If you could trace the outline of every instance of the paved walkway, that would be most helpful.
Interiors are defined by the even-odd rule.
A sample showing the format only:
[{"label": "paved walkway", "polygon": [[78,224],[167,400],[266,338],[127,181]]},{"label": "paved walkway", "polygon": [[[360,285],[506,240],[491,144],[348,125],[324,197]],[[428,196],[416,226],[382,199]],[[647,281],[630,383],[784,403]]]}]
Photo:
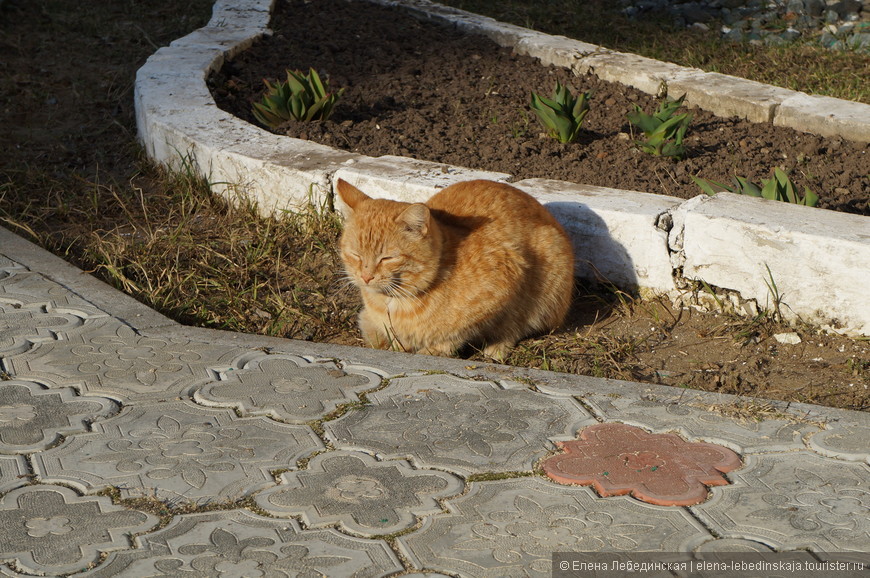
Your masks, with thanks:
[{"label": "paved walkway", "polygon": [[[671,562],[667,569],[686,569],[678,552],[694,552],[694,562],[718,552],[743,552],[717,559],[722,563],[759,561],[749,553],[798,550],[791,558],[778,554],[764,563],[822,564],[809,574],[743,566],[726,573],[695,565],[695,576],[868,576],[870,542],[870,415],[811,406],[781,404],[762,421],[740,421],[716,410],[735,405],[735,398],[647,385],[514,369],[449,360],[182,327],[0,228],[0,424],[0,562],[0,575],[181,576],[550,576],[554,552],[632,552],[616,567],[614,555],[584,558],[572,553],[555,558],[585,572],[552,575],[616,576],[643,562]],[[864,571],[849,572],[831,560],[864,561]],[[617,573],[588,573],[591,561],[607,564]],[[663,565],[632,575],[671,576]]]}]

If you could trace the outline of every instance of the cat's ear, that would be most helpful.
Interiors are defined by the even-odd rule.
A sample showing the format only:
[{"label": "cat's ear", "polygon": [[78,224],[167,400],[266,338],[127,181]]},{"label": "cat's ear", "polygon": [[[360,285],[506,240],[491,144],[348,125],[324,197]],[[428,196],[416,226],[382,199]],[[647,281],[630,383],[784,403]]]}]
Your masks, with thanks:
[{"label": "cat's ear", "polygon": [[351,212],[363,201],[370,199],[367,195],[352,185],[341,179],[338,179],[336,183],[336,189],[341,199]]},{"label": "cat's ear", "polygon": [[397,218],[396,222],[404,226],[406,230],[422,237],[428,233],[430,214],[428,207],[420,203],[410,204]]}]

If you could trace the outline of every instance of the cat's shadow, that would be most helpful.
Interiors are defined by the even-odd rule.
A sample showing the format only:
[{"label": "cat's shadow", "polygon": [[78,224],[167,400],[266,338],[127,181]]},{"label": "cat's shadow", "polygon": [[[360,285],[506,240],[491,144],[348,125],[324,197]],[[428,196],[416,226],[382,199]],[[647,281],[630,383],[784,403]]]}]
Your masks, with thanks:
[{"label": "cat's shadow", "polygon": [[[628,291],[635,291],[639,284],[636,270],[632,256],[624,245],[615,239],[610,232],[610,225],[590,206],[581,202],[558,200],[551,201],[543,200],[545,207],[551,212],[564,228],[571,239],[575,257],[575,278],[593,281],[598,284],[616,287]],[[667,243],[666,237],[662,242]]]}]

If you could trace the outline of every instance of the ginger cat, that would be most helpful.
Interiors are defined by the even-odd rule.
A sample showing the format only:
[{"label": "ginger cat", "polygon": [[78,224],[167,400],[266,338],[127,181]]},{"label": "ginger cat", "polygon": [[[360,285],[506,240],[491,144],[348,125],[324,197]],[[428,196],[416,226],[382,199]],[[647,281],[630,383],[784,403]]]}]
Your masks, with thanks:
[{"label": "ginger cat", "polygon": [[425,203],[414,204],[371,198],[339,178],[336,189],[347,207],[345,228],[340,242],[341,256],[350,279],[361,291],[364,307],[359,316],[359,326],[367,345],[449,357],[467,343],[483,346],[486,355],[501,360],[521,337],[554,329],[562,324],[572,298],[574,258],[571,242],[561,226],[547,210],[531,196],[507,184],[483,180],[458,183],[441,190]]}]

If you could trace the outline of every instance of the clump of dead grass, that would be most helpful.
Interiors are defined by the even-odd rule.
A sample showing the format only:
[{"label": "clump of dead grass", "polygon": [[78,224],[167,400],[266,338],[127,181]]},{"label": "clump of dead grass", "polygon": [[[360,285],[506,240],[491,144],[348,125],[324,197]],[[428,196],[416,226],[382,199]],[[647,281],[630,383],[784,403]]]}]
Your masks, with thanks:
[{"label": "clump of dead grass", "polygon": [[311,204],[274,216],[263,216],[256,205],[241,195],[231,202],[212,193],[208,182],[199,176],[186,159],[177,172],[151,165],[143,165],[144,178],[135,178],[124,185],[82,181],[80,195],[64,195],[63,202],[48,202],[61,208],[51,212],[50,223],[47,211],[19,204],[16,215],[6,214],[3,219],[58,253],[75,256],[77,264],[166,315],[185,323],[229,330],[311,340],[332,340],[352,329],[357,297],[342,286],[336,244],[342,226],[336,212]]}]

